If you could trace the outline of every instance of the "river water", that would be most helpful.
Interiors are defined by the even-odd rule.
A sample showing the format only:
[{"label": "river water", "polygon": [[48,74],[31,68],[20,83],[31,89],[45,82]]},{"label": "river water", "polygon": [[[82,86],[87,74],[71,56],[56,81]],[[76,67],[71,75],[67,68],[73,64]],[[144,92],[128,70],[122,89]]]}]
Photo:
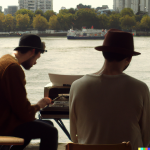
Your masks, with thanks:
[{"label": "river water", "polygon": [[[102,67],[104,60],[101,52],[95,50],[94,47],[102,45],[103,40],[69,40],[65,37],[44,37],[40,38],[46,43],[46,48],[49,52],[42,54],[40,59],[38,59],[37,64],[29,70],[30,71],[25,70],[26,78],[27,83],[26,86],[28,97],[31,103],[34,104],[44,96],[44,86],[50,82],[48,75],[48,73],[64,74],[73,75],[73,74],[78,75],[82,75],[95,72],[99,70]],[[134,77],[147,83],[147,84],[150,89],[150,37],[134,37],[135,51],[141,52],[141,55],[133,57],[131,64],[125,72],[126,73]],[[7,37],[3,38],[0,38],[0,57],[5,54],[12,53],[13,49],[18,46],[19,37]],[[67,137],[54,121],[54,124],[58,130],[59,134],[59,142],[67,142],[69,141]],[[64,123],[69,131],[69,120],[64,120]]]}]

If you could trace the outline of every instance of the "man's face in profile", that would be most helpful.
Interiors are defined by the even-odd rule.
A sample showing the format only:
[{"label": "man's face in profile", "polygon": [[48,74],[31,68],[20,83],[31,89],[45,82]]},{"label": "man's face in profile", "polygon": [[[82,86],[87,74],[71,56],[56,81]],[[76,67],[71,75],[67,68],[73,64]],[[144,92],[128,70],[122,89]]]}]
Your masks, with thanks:
[{"label": "man's face in profile", "polygon": [[35,65],[38,58],[40,58],[40,52],[37,54],[36,54],[27,60],[20,64],[25,68],[23,69],[30,70],[31,66],[32,68],[34,64]]}]

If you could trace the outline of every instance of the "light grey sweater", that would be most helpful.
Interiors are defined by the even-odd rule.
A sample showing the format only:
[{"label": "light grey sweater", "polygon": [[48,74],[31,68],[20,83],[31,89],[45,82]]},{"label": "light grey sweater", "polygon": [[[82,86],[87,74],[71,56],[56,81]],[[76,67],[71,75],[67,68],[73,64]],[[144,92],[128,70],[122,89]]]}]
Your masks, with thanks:
[{"label": "light grey sweater", "polygon": [[137,150],[138,147],[147,147],[150,142],[150,99],[149,90],[146,84],[134,78],[123,73],[123,74],[111,76],[105,75],[93,75],[95,74],[86,75],[79,79],[73,82],[70,91],[69,107],[70,115],[70,129],[71,137],[72,141],[76,143],[89,144],[107,144],[120,143],[124,141],[130,141],[132,145],[133,150]]}]

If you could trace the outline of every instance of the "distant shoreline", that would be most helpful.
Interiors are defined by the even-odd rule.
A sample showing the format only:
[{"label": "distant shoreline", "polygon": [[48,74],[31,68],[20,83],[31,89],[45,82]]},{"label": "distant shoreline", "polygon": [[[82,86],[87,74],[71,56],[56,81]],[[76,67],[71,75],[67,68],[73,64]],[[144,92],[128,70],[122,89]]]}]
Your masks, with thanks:
[{"label": "distant shoreline", "polygon": [[[55,36],[58,37],[56,36],[62,37],[60,36],[64,37],[67,36],[67,33],[53,33],[47,34],[49,33],[45,34],[47,33],[38,33],[40,34],[35,34],[41,37],[48,37]],[[22,35],[26,35],[24,34],[0,34],[0,37],[21,37]]]}]

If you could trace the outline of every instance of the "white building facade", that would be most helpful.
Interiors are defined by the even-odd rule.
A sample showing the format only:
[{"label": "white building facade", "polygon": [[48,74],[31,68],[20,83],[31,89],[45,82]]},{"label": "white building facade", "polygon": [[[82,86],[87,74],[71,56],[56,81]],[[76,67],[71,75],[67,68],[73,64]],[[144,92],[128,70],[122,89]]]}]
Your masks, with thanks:
[{"label": "white building facade", "polygon": [[53,0],[18,0],[19,5],[19,9],[24,9],[22,8],[30,10],[34,12],[39,9],[39,10],[43,10],[41,11],[46,12],[48,10],[53,10]]},{"label": "white building facade", "polygon": [[113,0],[113,9],[118,12],[119,12],[123,9],[126,8],[131,8],[133,11],[135,15],[136,13],[141,11],[143,12],[147,12],[149,15],[150,17],[150,0]]},{"label": "white building facade", "polygon": [[113,0],[113,9],[118,12],[120,12],[124,7],[125,9],[125,0]]},{"label": "white building facade", "polygon": [[0,6],[0,10],[2,13],[2,6]]}]

